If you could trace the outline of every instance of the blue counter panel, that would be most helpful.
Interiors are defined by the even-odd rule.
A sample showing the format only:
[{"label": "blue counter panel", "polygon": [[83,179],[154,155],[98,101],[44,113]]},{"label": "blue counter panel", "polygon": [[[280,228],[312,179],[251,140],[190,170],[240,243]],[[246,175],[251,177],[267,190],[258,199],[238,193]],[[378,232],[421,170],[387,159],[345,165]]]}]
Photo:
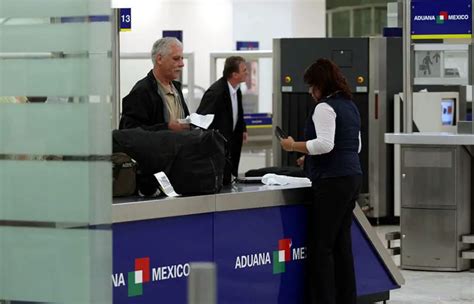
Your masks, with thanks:
[{"label": "blue counter panel", "polygon": [[[214,256],[218,266],[219,284],[219,303],[276,303],[283,304],[306,303],[305,299],[307,284],[307,263],[306,259],[307,251],[307,210],[305,206],[292,206],[217,213],[215,217]],[[370,243],[358,223],[355,220],[352,226],[353,246],[357,284],[357,292],[358,296],[373,294],[398,288]],[[290,253],[289,258],[282,262],[272,255],[279,250],[279,242],[286,239],[291,240],[289,249]],[[284,270],[278,272],[275,264],[284,264]]]},{"label": "blue counter panel", "polygon": [[[214,254],[215,260],[218,266],[218,277],[219,281],[218,292],[219,303],[260,303],[303,303],[305,275],[306,231],[306,212],[305,208],[297,206],[258,209],[215,213]],[[285,239],[287,244],[292,246],[285,246]]]},{"label": "blue counter panel", "polygon": [[[188,261],[213,261],[217,264],[218,276],[218,303],[234,304],[263,304],[268,303],[289,304],[306,303],[305,297],[308,293],[307,267],[307,207],[300,205],[253,209],[214,213],[117,224],[113,224],[113,254],[114,260],[112,280],[114,287],[114,303],[163,303],[186,304],[186,282],[189,269]],[[387,291],[398,288],[357,221],[352,224],[353,247],[357,284],[357,292],[359,296]]]},{"label": "blue counter panel", "polygon": [[189,261],[213,261],[212,244],[213,214],[204,214],[143,221],[117,224],[113,224],[113,269],[114,273],[112,276],[114,303],[131,303],[135,304],[148,303],[187,303],[187,277],[189,270]]},{"label": "blue counter panel", "polygon": [[358,222],[354,220],[352,227],[352,234],[353,250],[355,271],[356,275],[357,291],[358,296],[377,293],[385,291],[399,288],[390,275],[377,253],[374,249]]}]

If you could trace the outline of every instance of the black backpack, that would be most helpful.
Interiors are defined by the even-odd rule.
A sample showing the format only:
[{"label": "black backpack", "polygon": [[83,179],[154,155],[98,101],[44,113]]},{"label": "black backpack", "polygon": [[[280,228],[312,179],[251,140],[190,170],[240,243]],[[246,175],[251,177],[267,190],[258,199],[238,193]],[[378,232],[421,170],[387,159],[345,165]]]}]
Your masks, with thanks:
[{"label": "black backpack", "polygon": [[[222,187],[222,183],[226,151],[226,140],[218,131],[197,129],[182,132],[164,131],[147,131],[140,128],[135,129],[113,130],[113,152],[124,152],[137,161],[139,173],[146,177],[161,171],[165,172],[176,192],[183,195],[198,194],[209,194],[219,192]],[[140,188],[140,180],[146,181],[146,178],[136,178]]]}]

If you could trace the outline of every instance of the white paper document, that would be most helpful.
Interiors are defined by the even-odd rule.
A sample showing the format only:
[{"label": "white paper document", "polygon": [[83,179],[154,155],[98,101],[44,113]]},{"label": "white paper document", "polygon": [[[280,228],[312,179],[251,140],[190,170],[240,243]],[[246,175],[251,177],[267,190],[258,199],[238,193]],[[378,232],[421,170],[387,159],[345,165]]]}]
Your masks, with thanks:
[{"label": "white paper document", "polygon": [[154,175],[157,179],[164,193],[169,197],[175,197],[180,196],[180,195],[176,193],[168,178],[164,172],[159,172]]},{"label": "white paper document", "polygon": [[211,124],[213,121],[215,115],[213,114],[201,115],[196,113],[192,113],[184,119],[177,120],[181,123],[189,123],[194,125],[203,129],[208,129]]}]

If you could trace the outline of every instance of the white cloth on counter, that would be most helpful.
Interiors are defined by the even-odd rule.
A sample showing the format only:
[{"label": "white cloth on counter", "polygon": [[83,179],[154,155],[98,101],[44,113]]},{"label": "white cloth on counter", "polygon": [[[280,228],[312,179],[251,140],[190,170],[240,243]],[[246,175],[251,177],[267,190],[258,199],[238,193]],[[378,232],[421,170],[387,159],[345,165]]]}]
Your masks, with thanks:
[{"label": "white cloth on counter", "polygon": [[290,184],[297,185],[311,185],[311,181],[308,178],[294,177],[283,175],[279,175],[271,173],[267,173],[269,174],[265,174],[262,178],[262,183],[266,185],[286,185]]}]

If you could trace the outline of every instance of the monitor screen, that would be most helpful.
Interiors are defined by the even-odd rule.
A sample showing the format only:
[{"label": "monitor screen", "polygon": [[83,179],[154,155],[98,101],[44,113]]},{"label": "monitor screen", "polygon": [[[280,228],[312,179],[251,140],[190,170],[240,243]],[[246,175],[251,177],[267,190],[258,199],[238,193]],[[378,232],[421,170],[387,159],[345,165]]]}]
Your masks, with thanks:
[{"label": "monitor screen", "polygon": [[441,101],[441,119],[442,125],[447,126],[451,126],[455,125],[455,109],[456,99],[454,98],[443,98]]}]

